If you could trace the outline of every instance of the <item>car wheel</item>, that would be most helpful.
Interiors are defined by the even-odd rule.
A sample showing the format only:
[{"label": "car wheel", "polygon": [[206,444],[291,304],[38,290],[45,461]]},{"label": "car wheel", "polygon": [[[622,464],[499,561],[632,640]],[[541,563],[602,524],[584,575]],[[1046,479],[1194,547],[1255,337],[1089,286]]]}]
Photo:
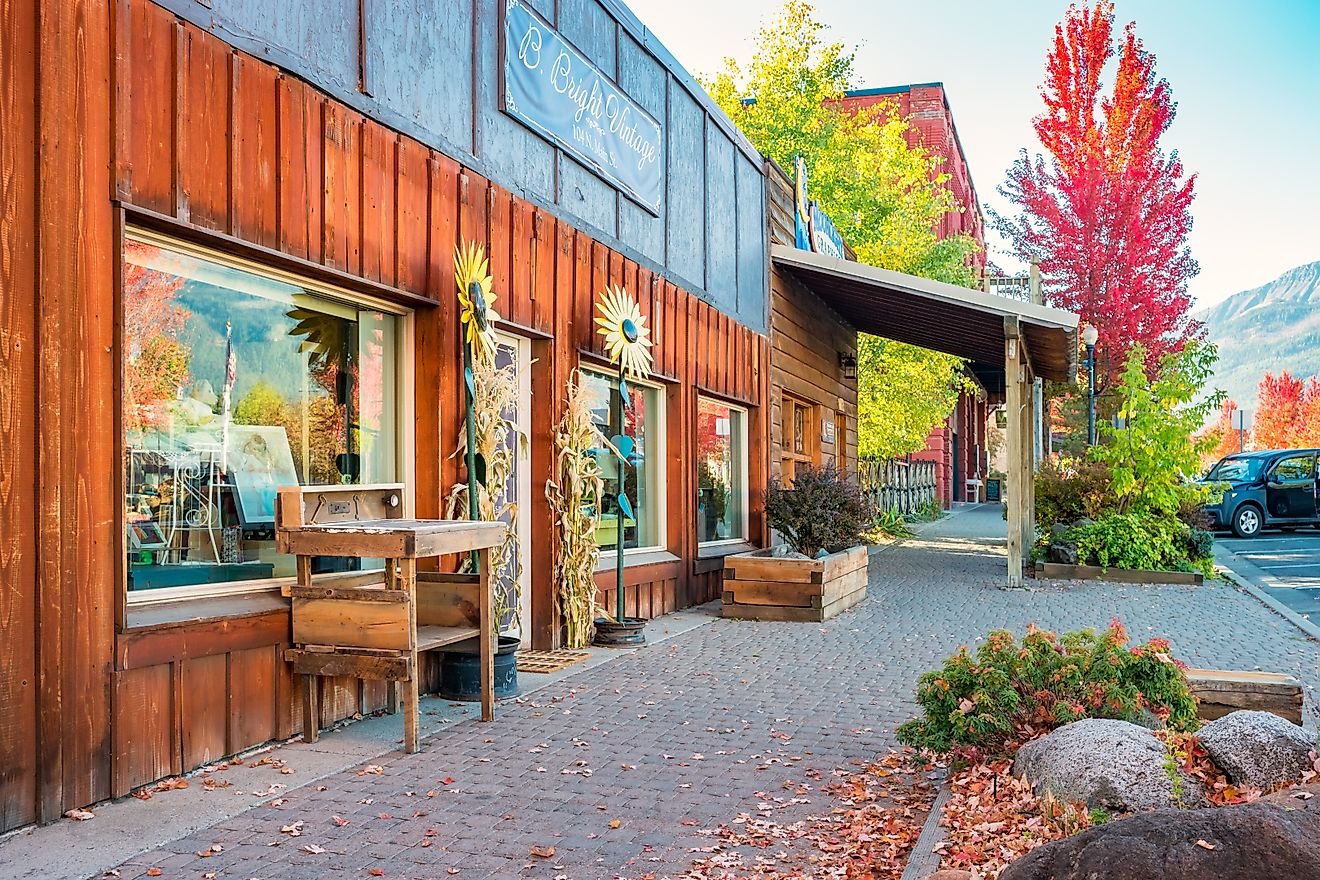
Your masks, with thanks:
[{"label": "car wheel", "polygon": [[1263,525],[1261,510],[1252,504],[1244,504],[1235,512],[1232,524],[1232,529],[1237,538],[1252,538],[1259,534]]}]

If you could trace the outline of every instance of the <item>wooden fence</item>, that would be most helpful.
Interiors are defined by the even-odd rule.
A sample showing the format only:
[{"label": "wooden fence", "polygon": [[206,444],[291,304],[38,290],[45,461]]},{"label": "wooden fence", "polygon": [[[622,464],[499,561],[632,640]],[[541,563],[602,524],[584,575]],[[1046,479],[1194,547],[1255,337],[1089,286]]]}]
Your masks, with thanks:
[{"label": "wooden fence", "polygon": [[862,490],[877,510],[888,510],[896,508],[903,514],[913,514],[924,505],[937,504],[936,462],[927,461],[909,461],[889,459],[862,459],[859,463],[859,479]]}]

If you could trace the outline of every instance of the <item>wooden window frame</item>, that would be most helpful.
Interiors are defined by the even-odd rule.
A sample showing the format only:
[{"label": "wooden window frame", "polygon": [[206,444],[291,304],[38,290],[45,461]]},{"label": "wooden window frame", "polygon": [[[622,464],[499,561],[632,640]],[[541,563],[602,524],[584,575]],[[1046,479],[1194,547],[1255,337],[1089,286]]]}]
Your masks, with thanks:
[{"label": "wooden window frame", "polygon": [[[781,476],[788,483],[795,478],[797,465],[802,464],[818,466],[821,445],[819,439],[819,405],[785,391],[782,395],[780,411],[781,421]],[[804,412],[803,439],[803,452],[796,451],[795,413],[800,410]]]},{"label": "wooden window frame", "polygon": [[[416,455],[414,414],[415,388],[415,311],[403,304],[330,283],[323,279],[293,272],[207,245],[189,237],[181,237],[148,224],[133,223],[133,214],[121,220],[118,244],[116,307],[122,323],[123,300],[121,287],[124,263],[123,244],[131,239],[282,282],[297,285],[314,294],[345,305],[374,309],[395,316],[399,321],[396,392],[396,452],[398,480],[407,486],[404,501],[406,516],[415,509]],[[121,630],[128,629],[128,609],[175,603],[276,592],[296,579],[292,576],[162,588],[136,592],[128,590],[127,565],[128,539],[123,501],[127,490],[122,462],[125,452],[122,404],[117,402],[115,447],[118,465],[114,490],[117,494],[116,528],[120,544],[117,588],[123,597]],[[115,395],[122,396],[125,351],[119,337],[116,355],[119,385]]]},{"label": "wooden window frame", "polygon": [[[630,564],[629,557],[648,556],[668,552],[668,523],[669,497],[667,468],[668,388],[659,382],[629,378],[628,386],[655,392],[656,423],[648,426],[648,433],[653,430],[655,452],[648,457],[659,462],[659,467],[648,474],[648,495],[656,499],[654,514],[656,518],[655,542],[632,548],[625,547],[623,551],[625,568]],[[598,366],[585,360],[580,363],[580,371],[617,383],[617,367]],[[615,547],[600,547],[598,570],[613,569],[617,564]]]},{"label": "wooden window frame", "polygon": [[[749,485],[750,471],[750,437],[751,415],[748,407],[708,394],[699,392],[697,396],[697,413],[703,400],[728,408],[731,412],[740,415],[742,428],[740,449],[735,451],[741,499],[740,536],[732,538],[703,541],[698,541],[698,548],[714,548],[726,545],[741,545],[750,542],[750,489]],[[695,508],[694,510],[693,530],[695,534]]]}]

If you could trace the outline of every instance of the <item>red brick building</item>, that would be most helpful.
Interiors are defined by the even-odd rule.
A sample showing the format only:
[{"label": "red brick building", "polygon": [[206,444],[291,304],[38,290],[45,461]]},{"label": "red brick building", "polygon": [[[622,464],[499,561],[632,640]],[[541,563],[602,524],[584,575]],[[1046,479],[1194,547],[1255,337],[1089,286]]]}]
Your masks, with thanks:
[{"label": "red brick building", "polygon": [[[985,268],[984,219],[943,84],[935,82],[848,91],[841,104],[846,109],[857,110],[887,105],[910,122],[907,137],[910,146],[923,146],[945,159],[940,171],[950,176],[947,185],[965,209],[961,212],[945,214],[938,231],[941,238],[960,234],[972,237],[980,248],[973,259],[979,275]],[[913,454],[912,459],[940,462],[937,472],[938,490],[943,506],[948,507],[954,501],[972,500],[968,487],[968,480],[984,480],[987,470],[986,447],[986,422],[991,404],[984,396],[963,395],[949,418],[931,432],[924,450]]]}]

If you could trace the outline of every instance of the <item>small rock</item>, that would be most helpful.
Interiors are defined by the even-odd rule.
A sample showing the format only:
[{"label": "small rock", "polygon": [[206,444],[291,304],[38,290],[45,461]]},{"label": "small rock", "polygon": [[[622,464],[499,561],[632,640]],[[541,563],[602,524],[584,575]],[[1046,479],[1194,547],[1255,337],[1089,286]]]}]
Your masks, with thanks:
[{"label": "small rock", "polygon": [[1068,565],[1076,565],[1079,561],[1078,547],[1076,543],[1067,541],[1056,541],[1047,547],[1047,557],[1049,562]]},{"label": "small rock", "polygon": [[1292,880],[1320,875],[1320,812],[1291,809],[1263,800],[1229,807],[1188,810],[1162,810],[1140,814],[1088,830],[1074,836],[1039,847],[1011,864],[1000,875],[1000,880],[1167,880]]},{"label": "small rock", "polygon": [[1064,523],[1055,523],[1051,528],[1051,542],[1060,542],[1066,540],[1067,533],[1073,527]]},{"label": "small rock", "polygon": [[1197,732],[1198,739],[1215,762],[1235,784],[1267,790],[1299,780],[1302,774],[1311,767],[1310,753],[1316,746],[1315,740],[1300,727],[1272,713],[1262,711],[1241,710],[1232,712],[1206,724]]},{"label": "small rock", "polygon": [[1095,525],[1095,520],[1085,517],[1083,517],[1076,520],[1072,523],[1072,528],[1080,528]]},{"label": "small rock", "polygon": [[[1175,806],[1196,806],[1204,801],[1201,784],[1180,772],[1169,758],[1164,744],[1143,727],[1125,721],[1109,719],[1086,719],[1062,726],[1046,736],[1023,745],[1016,755],[1013,771],[1016,776],[1025,775],[1039,795],[1047,790],[1060,800],[1086,803],[1089,808],[1100,808],[1112,812],[1150,811]],[[1175,777],[1180,783],[1177,791],[1174,785]]]}]

